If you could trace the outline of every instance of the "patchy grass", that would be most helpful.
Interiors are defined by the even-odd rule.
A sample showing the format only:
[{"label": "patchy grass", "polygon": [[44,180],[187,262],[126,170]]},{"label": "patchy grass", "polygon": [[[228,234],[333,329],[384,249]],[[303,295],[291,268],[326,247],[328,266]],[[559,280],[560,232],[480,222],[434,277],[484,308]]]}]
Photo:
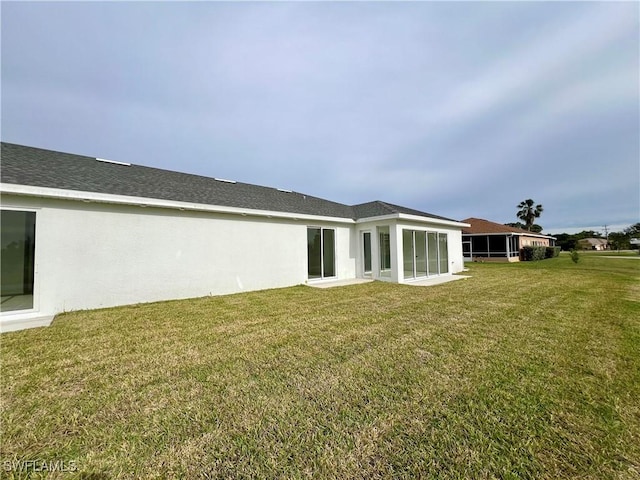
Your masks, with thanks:
[{"label": "patchy grass", "polygon": [[0,455],[5,477],[25,475],[7,471],[7,462],[75,462],[76,474],[51,472],[47,478],[380,478],[629,478],[640,477],[640,262],[584,256],[576,266],[565,255],[555,259],[521,264],[471,264],[471,278],[433,287],[419,287],[374,283],[331,289],[299,287],[226,296],[61,314],[49,328],[2,334],[2,440]]},{"label": "patchy grass", "polygon": [[[629,257],[639,257],[639,250],[607,250],[603,251],[587,250],[577,250],[581,255],[592,256],[611,256],[616,257],[620,256]],[[567,254],[570,252],[561,252],[561,254]]]}]

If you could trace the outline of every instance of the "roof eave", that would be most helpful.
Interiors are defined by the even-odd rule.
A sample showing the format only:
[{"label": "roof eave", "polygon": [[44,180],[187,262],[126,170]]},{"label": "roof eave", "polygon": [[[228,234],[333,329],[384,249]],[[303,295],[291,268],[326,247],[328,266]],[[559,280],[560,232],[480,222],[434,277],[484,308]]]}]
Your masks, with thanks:
[{"label": "roof eave", "polygon": [[94,192],[21,185],[15,184],[0,183],[0,193],[36,197],[66,200],[147,207],[164,208],[179,210],[197,211],[226,214],[295,220],[323,221],[337,223],[353,224],[356,222],[351,218],[336,217],[285,212],[253,209],[167,200],[143,197],[98,193]]},{"label": "roof eave", "polygon": [[462,235],[479,236],[505,235],[529,236],[539,238],[546,238],[556,240],[557,238],[552,236],[541,234],[532,233],[524,232],[503,232],[481,233],[483,232],[477,233],[470,233],[462,232]]},{"label": "roof eave", "polygon": [[424,216],[413,215],[401,213],[393,213],[391,214],[369,217],[364,217],[356,219],[356,224],[392,220],[403,220],[434,224],[459,228],[469,227],[471,225],[453,220],[447,220]]}]

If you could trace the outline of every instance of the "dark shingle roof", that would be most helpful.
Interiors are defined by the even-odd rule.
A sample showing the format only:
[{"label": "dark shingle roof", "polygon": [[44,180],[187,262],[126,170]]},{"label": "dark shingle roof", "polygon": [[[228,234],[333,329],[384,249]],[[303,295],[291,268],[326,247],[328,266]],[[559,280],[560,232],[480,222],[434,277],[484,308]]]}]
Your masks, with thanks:
[{"label": "dark shingle roof", "polygon": [[135,165],[128,166],[98,161],[92,157],[65,153],[2,142],[1,155],[0,179],[2,183],[149,198],[220,206],[354,219],[401,213],[452,221],[447,218],[379,201],[350,206],[295,192],[284,192],[277,189],[238,182],[228,183],[207,177]]},{"label": "dark shingle roof", "polygon": [[375,201],[369,202],[353,206],[357,218],[366,218],[400,213],[403,214],[413,215],[427,217],[449,221],[457,221],[448,218],[400,206],[377,200]]},{"label": "dark shingle roof", "polygon": [[2,142],[1,182],[5,183],[141,197],[212,205],[344,218],[353,218],[353,211],[350,206],[294,192],[282,192],[277,189],[238,182],[226,183],[207,177],[135,165],[127,166],[97,161],[95,158],[11,144]]}]

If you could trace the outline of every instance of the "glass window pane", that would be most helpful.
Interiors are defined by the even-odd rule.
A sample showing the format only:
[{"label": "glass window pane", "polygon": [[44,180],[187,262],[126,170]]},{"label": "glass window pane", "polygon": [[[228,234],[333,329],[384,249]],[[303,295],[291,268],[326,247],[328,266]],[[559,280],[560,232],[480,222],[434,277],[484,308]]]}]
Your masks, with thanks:
[{"label": "glass window pane", "polygon": [[379,231],[380,267],[380,274],[388,276],[390,272],[391,266],[390,234],[388,227],[380,227]]},{"label": "glass window pane", "polygon": [[308,278],[321,278],[322,274],[321,265],[321,230],[318,228],[308,228],[307,232],[308,248]]},{"label": "glass window pane", "polygon": [[415,245],[416,267],[416,276],[422,277],[427,275],[427,263],[426,240],[426,232],[422,231],[415,231]]},{"label": "glass window pane", "polygon": [[364,262],[364,272],[367,273],[372,271],[371,243],[371,233],[366,231],[363,235],[363,240]]},{"label": "glass window pane", "polygon": [[437,275],[439,272],[438,268],[438,264],[437,247],[438,247],[437,240],[437,233],[427,233],[428,245],[428,275]]},{"label": "glass window pane", "polygon": [[413,231],[409,230],[403,230],[403,258],[404,278],[410,278],[414,277],[414,263],[413,240]]},{"label": "glass window pane", "polygon": [[323,241],[323,277],[331,277],[335,276],[335,231],[332,229],[322,229]]},{"label": "glass window pane", "polygon": [[438,233],[439,249],[440,271],[441,274],[449,272],[448,265],[448,249],[447,234]]},{"label": "glass window pane", "polygon": [[0,214],[1,220],[0,230],[1,256],[0,260],[1,266],[1,283],[0,287],[2,299],[0,311],[20,310],[33,308],[34,266],[35,242],[35,212],[27,212],[4,210]]}]

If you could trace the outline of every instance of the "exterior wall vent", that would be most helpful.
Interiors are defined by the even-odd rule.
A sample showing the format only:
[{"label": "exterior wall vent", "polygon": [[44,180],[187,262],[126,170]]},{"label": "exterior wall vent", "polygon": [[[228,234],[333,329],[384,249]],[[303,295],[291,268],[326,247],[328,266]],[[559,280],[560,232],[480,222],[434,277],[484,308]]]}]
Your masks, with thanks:
[{"label": "exterior wall vent", "polygon": [[129,163],[122,162],[105,159],[100,158],[96,158],[96,160],[100,162],[114,164],[124,166],[131,166],[131,164]]}]

